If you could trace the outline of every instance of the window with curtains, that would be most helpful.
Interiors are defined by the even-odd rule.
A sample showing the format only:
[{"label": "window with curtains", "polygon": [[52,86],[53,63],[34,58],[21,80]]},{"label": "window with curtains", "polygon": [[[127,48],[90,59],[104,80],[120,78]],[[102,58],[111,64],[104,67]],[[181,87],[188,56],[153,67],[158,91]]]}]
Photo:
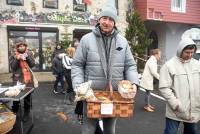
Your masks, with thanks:
[{"label": "window with curtains", "polygon": [[58,0],[43,0],[43,7],[46,8],[51,8],[58,9]]},{"label": "window with curtains", "polygon": [[24,0],[7,0],[7,4],[10,5],[14,5],[23,6],[24,4]]},{"label": "window with curtains", "polygon": [[174,12],[178,12],[185,13],[186,11],[186,0],[171,0],[171,11]]}]

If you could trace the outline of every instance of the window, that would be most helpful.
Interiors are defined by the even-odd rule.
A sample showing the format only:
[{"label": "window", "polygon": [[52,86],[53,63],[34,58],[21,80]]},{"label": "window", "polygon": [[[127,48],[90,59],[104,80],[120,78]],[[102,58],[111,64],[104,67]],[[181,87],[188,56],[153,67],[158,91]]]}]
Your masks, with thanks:
[{"label": "window", "polygon": [[83,1],[84,0],[73,0],[73,9],[74,11],[78,11],[85,12],[87,10],[87,6],[86,5]]},{"label": "window", "polygon": [[171,11],[176,12],[180,12],[185,13],[186,11],[186,0],[172,0],[171,3]]},{"label": "window", "polygon": [[115,6],[117,10],[117,14],[119,15],[119,9],[118,4],[118,0],[115,0]]},{"label": "window", "polygon": [[43,0],[43,7],[46,8],[51,8],[58,9],[58,0]]},{"label": "window", "polygon": [[24,4],[24,0],[7,0],[7,4],[10,5],[14,5],[23,6]]},{"label": "window", "polygon": [[32,52],[35,60],[35,65],[32,69],[35,71],[51,71],[52,55],[55,47],[58,40],[58,29],[56,28],[46,28],[38,27],[34,28],[36,29],[35,31],[31,30],[33,28],[31,27],[8,27],[8,49],[9,47],[8,52],[9,56],[14,52],[15,48],[15,46],[14,41],[19,37],[23,37],[26,41],[28,45],[28,49]]},{"label": "window", "polygon": [[57,33],[51,32],[42,32],[42,56],[41,54],[42,64],[41,62],[42,66],[41,65],[43,71],[44,70],[51,70],[52,64],[52,59],[53,61],[52,56],[53,52],[56,45],[55,42],[58,40],[56,39]]}]

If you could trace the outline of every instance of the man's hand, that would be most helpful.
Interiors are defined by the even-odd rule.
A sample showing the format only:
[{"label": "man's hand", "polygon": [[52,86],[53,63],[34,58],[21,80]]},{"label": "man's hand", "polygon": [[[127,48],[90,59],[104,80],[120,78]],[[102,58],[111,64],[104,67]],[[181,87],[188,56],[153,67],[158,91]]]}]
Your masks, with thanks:
[{"label": "man's hand", "polygon": [[179,105],[177,105],[174,110],[175,115],[179,118],[190,121],[194,120],[194,116],[193,118],[189,113],[187,116],[187,112],[182,110],[181,110]]},{"label": "man's hand", "polygon": [[137,92],[137,87],[134,83],[132,86],[133,86],[133,97],[134,99]]}]

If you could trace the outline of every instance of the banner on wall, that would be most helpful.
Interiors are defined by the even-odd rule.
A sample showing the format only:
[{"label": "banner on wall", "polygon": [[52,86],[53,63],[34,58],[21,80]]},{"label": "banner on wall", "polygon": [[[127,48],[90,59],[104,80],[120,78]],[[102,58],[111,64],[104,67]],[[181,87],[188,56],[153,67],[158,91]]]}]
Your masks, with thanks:
[{"label": "banner on wall", "polygon": [[68,13],[70,12],[63,13],[59,12],[43,13],[42,12],[34,14],[29,14],[25,11],[6,10],[2,11],[0,11],[0,24],[12,24],[24,22],[31,23],[47,23],[66,24],[71,24],[90,25],[95,25],[97,22],[97,17],[92,15],[88,12],[76,12]]}]

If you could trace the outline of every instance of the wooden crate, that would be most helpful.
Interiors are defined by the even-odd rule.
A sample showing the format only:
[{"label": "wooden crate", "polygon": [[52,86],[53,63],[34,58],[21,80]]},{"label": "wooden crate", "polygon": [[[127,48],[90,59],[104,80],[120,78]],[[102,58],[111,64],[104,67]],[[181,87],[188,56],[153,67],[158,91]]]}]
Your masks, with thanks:
[{"label": "wooden crate", "polygon": [[[106,102],[100,101],[93,101],[87,100],[87,117],[90,118],[99,118],[116,117],[131,117],[133,116],[134,104],[134,100],[132,99],[128,99],[122,98],[120,94],[116,91],[114,91],[113,94],[113,100],[110,102],[113,103],[113,110],[112,114],[101,114],[101,104]],[[109,97],[110,93],[109,91],[94,91],[95,96],[98,98],[98,96],[100,96]]]}]

